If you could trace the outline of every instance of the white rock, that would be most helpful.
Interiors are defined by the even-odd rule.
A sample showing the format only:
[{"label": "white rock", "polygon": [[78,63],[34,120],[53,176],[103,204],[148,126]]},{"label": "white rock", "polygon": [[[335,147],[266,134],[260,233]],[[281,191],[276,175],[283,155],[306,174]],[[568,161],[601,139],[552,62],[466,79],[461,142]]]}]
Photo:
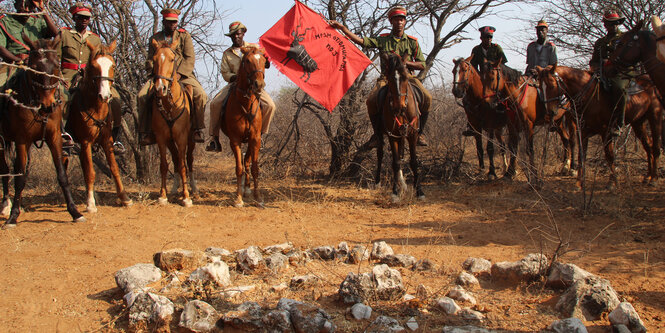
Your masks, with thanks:
[{"label": "white rock", "polygon": [[476,305],[476,300],[474,296],[469,292],[460,286],[455,286],[448,292],[447,296],[455,300],[463,303],[467,303],[472,305]]},{"label": "white rock", "polygon": [[190,274],[188,280],[193,282],[198,281],[210,281],[214,283],[219,286],[227,286],[231,284],[230,274],[228,266],[225,262],[221,261],[215,261],[210,263],[203,267],[197,269]]},{"label": "white rock", "polygon": [[270,288],[271,291],[275,292],[279,292],[287,289],[288,288],[288,284],[286,283],[280,283],[282,284],[275,285]]},{"label": "white rock", "polygon": [[479,286],[479,282],[477,278],[473,275],[465,271],[462,271],[458,276],[456,280],[457,284],[468,287],[472,287],[473,288]]},{"label": "white rock", "polygon": [[353,317],[357,320],[365,320],[370,318],[372,313],[372,308],[362,303],[357,303],[351,307],[350,311]]},{"label": "white rock", "polygon": [[401,326],[400,326],[398,321],[393,318],[385,316],[378,316],[370,325],[367,329],[365,333],[388,333],[399,332],[403,332],[406,330]]},{"label": "white rock", "polygon": [[443,333],[495,333],[496,331],[489,330],[469,325],[465,325],[467,326],[445,326],[443,329]]},{"label": "white rock", "polygon": [[192,300],[185,305],[180,317],[179,326],[187,329],[193,332],[211,332],[216,329],[215,324],[219,318],[219,314],[212,306],[205,302],[198,300]]},{"label": "white rock", "polygon": [[586,328],[580,319],[576,318],[566,318],[568,319],[559,320],[552,323],[548,328],[556,333],[588,333]]},{"label": "white rock", "polygon": [[584,279],[593,275],[589,272],[584,270],[573,264],[564,264],[557,262],[552,266],[552,270],[549,275],[547,281],[547,286],[558,288],[566,288],[572,285],[579,280]]},{"label": "white rock", "polygon": [[612,325],[618,325],[622,324],[629,328],[632,333],[645,333],[646,329],[643,323],[638,314],[634,308],[630,303],[626,302],[622,302],[609,314],[608,319]]},{"label": "white rock", "polygon": [[392,248],[384,241],[379,241],[381,242],[374,242],[373,245],[371,253],[371,258],[375,260],[379,260],[384,258],[389,255],[394,255],[394,252]]},{"label": "white rock", "polygon": [[251,272],[259,267],[264,264],[263,257],[259,248],[255,246],[250,246],[249,248],[238,250],[236,259],[238,264],[243,271],[247,272]]},{"label": "white rock", "polygon": [[475,311],[469,308],[465,308],[458,312],[458,315],[465,319],[470,320],[474,320],[481,321],[485,319],[485,316],[481,313],[477,311]]},{"label": "white rock", "polygon": [[452,298],[446,297],[442,297],[437,300],[437,303],[440,308],[442,308],[445,313],[449,315],[453,315],[457,313],[457,312],[461,310],[460,306],[456,304],[456,303]]},{"label": "white rock", "polygon": [[162,271],[152,264],[136,264],[136,265],[119,270],[114,274],[117,285],[127,293],[137,289],[141,289],[149,284],[157,281],[162,278]]},{"label": "white rock", "polygon": [[409,294],[404,294],[402,298],[403,301],[408,301],[412,300],[416,298],[416,296]]},{"label": "white rock", "polygon": [[312,287],[318,283],[319,279],[316,275],[310,274],[306,275],[300,276],[296,276],[291,279],[289,287],[292,289],[299,289]]},{"label": "white rock", "polygon": [[267,254],[271,254],[278,253],[286,254],[294,248],[292,243],[288,242],[286,243],[279,244],[268,246],[263,248],[263,252]]},{"label": "white rock", "polygon": [[406,327],[412,331],[416,331],[419,327],[419,326],[415,318],[413,317],[411,317],[405,324]]},{"label": "white rock", "polygon": [[490,261],[482,258],[478,258],[468,257],[462,265],[463,268],[475,276],[486,276],[490,275],[491,271],[491,267],[492,265]]},{"label": "white rock", "polygon": [[225,297],[226,298],[232,298],[244,293],[251,291],[255,289],[255,285],[249,285],[247,286],[243,286],[231,287],[224,290],[220,292],[221,296]]},{"label": "white rock", "polygon": [[405,290],[401,275],[399,271],[391,268],[384,264],[373,266],[372,273],[375,284],[377,297],[382,300],[389,300],[398,299],[405,294]]},{"label": "white rock", "polygon": [[166,321],[174,312],[174,305],[168,298],[151,293],[144,293],[137,295],[129,310],[129,318],[130,324],[136,324],[140,322],[149,322],[158,323]]}]

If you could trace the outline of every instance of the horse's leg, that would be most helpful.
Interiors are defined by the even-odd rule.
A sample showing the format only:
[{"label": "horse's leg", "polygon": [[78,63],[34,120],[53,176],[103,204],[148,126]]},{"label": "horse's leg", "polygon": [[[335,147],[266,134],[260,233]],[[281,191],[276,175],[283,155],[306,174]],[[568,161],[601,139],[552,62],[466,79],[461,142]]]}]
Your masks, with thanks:
[{"label": "horse's leg", "polygon": [[489,170],[487,176],[488,180],[493,180],[497,178],[496,173],[494,162],[494,140],[495,134],[493,130],[489,130],[488,132],[488,136],[487,145],[486,147],[489,164]]},{"label": "horse's leg", "polygon": [[393,203],[399,202],[399,190],[400,184],[404,182],[403,177],[402,171],[400,167],[400,159],[399,155],[400,147],[400,140],[398,139],[390,138],[391,151],[392,155],[393,182],[393,189],[391,198]]},{"label": "horse's leg", "polygon": [[194,152],[196,143],[191,136],[188,137],[187,156],[187,165],[188,177],[190,184],[190,189],[191,194],[198,194],[199,192],[194,175],[193,170]]},{"label": "horse's leg", "polygon": [[482,135],[479,133],[473,135],[475,142],[479,166],[480,171],[484,170],[484,154],[482,142]]},{"label": "horse's leg", "polygon": [[425,200],[425,195],[422,189],[420,176],[419,171],[419,162],[417,158],[417,134],[408,138],[410,157],[410,167],[413,174],[414,180],[414,190],[415,188],[417,198],[421,200]]},{"label": "horse's leg", "polygon": [[605,156],[608,166],[610,172],[608,188],[610,191],[614,191],[618,186],[618,182],[617,178],[615,165],[614,144],[614,140],[607,138],[607,134],[603,139],[603,143]]},{"label": "horse's leg", "polygon": [[242,195],[243,193],[243,184],[242,186],[243,178],[243,168],[242,153],[240,143],[235,142],[232,140],[230,140],[230,147],[234,154],[236,165],[237,189],[236,194],[236,198],[234,202],[234,207],[243,207],[244,204]]},{"label": "horse's leg", "polygon": [[250,143],[247,144],[247,149],[243,157],[243,181],[242,179],[243,195],[245,196],[249,196],[253,193],[250,186],[250,169],[251,165],[250,164],[252,159],[251,154]]},{"label": "horse's leg", "polygon": [[377,144],[376,152],[377,154],[377,163],[376,172],[375,176],[374,183],[377,189],[380,188],[382,168],[382,164],[384,153],[384,145],[383,134],[381,133],[376,133],[377,137],[378,137]]},{"label": "horse's leg", "polygon": [[27,173],[27,151],[28,147],[24,144],[15,143],[16,153],[14,163],[14,174],[23,174],[20,176],[14,176],[14,182],[15,192],[12,206],[9,217],[2,228],[5,229],[15,227],[17,222],[17,219],[20,214],[20,210],[22,198],[22,192],[26,183]]},{"label": "horse's leg", "polygon": [[58,182],[63,192],[65,198],[67,209],[73,219],[73,222],[83,222],[86,220],[83,216],[77,209],[72,196],[67,174],[65,171],[62,161],[62,143],[60,134],[60,130],[53,132],[47,140],[48,147],[49,147],[56,171]]},{"label": "horse's leg", "polygon": [[[508,180],[512,180],[516,173],[516,162],[517,150],[519,142],[519,132],[514,128],[509,128],[509,141],[508,146],[510,154],[510,160],[508,168],[504,174],[504,178]],[[508,125],[511,126],[513,125]]]},{"label": "horse's leg", "polygon": [[166,185],[167,187],[166,180],[168,171],[167,150],[166,146],[163,142],[158,142],[158,146],[160,155],[160,171],[161,181],[160,194],[157,202],[161,205],[165,205],[168,204],[167,192]]},{"label": "horse's leg", "polygon": [[96,213],[97,211],[96,204],[94,196],[94,189],[95,173],[92,160],[92,145],[90,141],[81,142],[81,150],[79,156],[84,178],[86,189],[87,198],[86,207],[86,211],[90,213]]},{"label": "horse's leg", "polygon": [[[183,206],[188,207],[192,207],[192,201],[189,195],[189,192],[187,180],[186,160],[187,144],[187,135],[183,138],[181,137],[177,138],[178,142],[173,141],[169,142],[168,146],[172,156],[174,165],[174,174],[177,173],[179,174],[183,189],[182,196],[183,196],[182,201]],[[177,178],[177,175],[174,176]]]},{"label": "horse's leg", "polygon": [[582,189],[585,185],[586,159],[586,155],[588,147],[589,138],[585,134],[581,134],[581,145],[579,148],[579,152],[578,156],[579,156],[578,166],[579,170],[578,171],[577,182],[576,184],[578,188]]},{"label": "horse's leg", "polygon": [[248,151],[251,155],[251,169],[252,177],[254,181],[254,198],[260,207],[264,207],[264,203],[261,197],[259,190],[259,166],[258,161],[261,142],[261,138],[259,134],[257,139],[253,140],[255,142],[250,141]]},{"label": "horse's leg", "polygon": [[[10,177],[6,176],[2,177],[3,195],[1,207],[1,212],[2,216],[9,216],[11,211],[12,204],[9,195],[9,183]],[[6,154],[7,150],[11,148],[11,143],[4,145],[4,147],[0,147],[0,173],[5,175],[9,174],[9,168],[6,159]]]},{"label": "horse's leg", "polygon": [[657,169],[655,170],[653,169],[654,165],[654,161],[653,146],[651,139],[646,132],[646,125],[643,120],[638,124],[631,124],[636,136],[640,141],[647,155],[648,168],[647,173],[643,178],[643,184],[651,184],[655,174],[657,173]]},{"label": "horse's leg", "polygon": [[123,206],[127,207],[132,205],[133,203],[126,193],[123,186],[118,165],[117,164],[113,147],[113,138],[109,135],[102,135],[101,144],[105,154],[106,159],[108,164],[116,186],[116,192],[120,201]]},{"label": "horse's leg", "polygon": [[[661,144],[659,140],[662,129],[662,124],[660,120],[662,113],[658,112],[652,111],[652,115],[653,119],[649,119],[649,123],[652,137],[651,138],[652,144],[653,164],[652,168],[653,172],[652,179],[652,183],[658,181],[658,162],[660,155]],[[654,112],[659,116],[653,117]],[[657,101],[653,103],[659,103]]]}]

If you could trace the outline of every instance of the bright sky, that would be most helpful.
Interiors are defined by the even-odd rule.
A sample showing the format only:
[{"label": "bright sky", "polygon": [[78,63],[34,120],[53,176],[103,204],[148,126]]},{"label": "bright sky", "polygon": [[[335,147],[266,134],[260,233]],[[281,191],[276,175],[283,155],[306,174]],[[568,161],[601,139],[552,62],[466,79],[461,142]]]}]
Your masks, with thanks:
[{"label": "bright sky", "polygon": [[[500,12],[489,17],[472,23],[467,30],[467,36],[473,40],[465,41],[449,49],[446,49],[439,53],[438,58],[446,67],[440,69],[444,79],[447,83],[451,78],[452,60],[461,56],[468,57],[473,47],[480,43],[478,27],[489,25],[496,27],[497,31],[494,35],[494,41],[503,47],[508,59],[508,65],[522,71],[526,67],[524,55],[511,51],[504,45],[510,43],[525,51],[528,40],[516,42],[510,40],[516,36],[525,33],[523,27],[525,23],[517,18],[525,18],[522,13],[534,11],[521,8],[509,4],[502,8]],[[248,30],[244,39],[249,42],[258,42],[259,37],[276,23],[294,4],[294,0],[274,0],[270,1],[256,0],[248,0],[241,2],[227,2],[223,9],[227,14],[227,20],[224,24],[226,34],[230,22],[238,20],[247,26]],[[267,90],[271,93],[278,90],[285,85],[293,85],[290,80],[273,67],[266,72]],[[417,27],[409,29],[406,33],[418,37],[424,53],[429,49],[428,38],[424,33],[428,31],[428,27]],[[230,45],[230,40],[227,36],[225,42]],[[527,30],[532,31],[535,36],[535,28]],[[448,22],[453,22],[455,18],[451,18]]]}]

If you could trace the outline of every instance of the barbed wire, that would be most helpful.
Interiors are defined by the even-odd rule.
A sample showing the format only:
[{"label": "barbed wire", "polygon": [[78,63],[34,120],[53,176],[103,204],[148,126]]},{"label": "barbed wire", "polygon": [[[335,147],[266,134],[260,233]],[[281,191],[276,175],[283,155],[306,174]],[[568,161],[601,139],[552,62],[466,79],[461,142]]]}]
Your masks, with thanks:
[{"label": "barbed wire", "polygon": [[22,108],[37,112],[41,109],[41,106],[32,106],[26,105],[16,100],[11,93],[4,92],[0,92],[0,97],[4,97],[15,105]]},{"label": "barbed wire", "polygon": [[47,12],[46,11],[34,12],[22,13],[12,12],[0,10],[0,15],[4,15],[21,16],[41,16],[47,14]]},{"label": "barbed wire", "polygon": [[20,69],[26,70],[32,72],[36,74],[43,75],[48,77],[55,78],[59,79],[61,82],[66,83],[66,81],[62,75],[55,75],[35,70],[26,65],[22,64],[19,65],[0,61],[0,66],[7,66]]}]

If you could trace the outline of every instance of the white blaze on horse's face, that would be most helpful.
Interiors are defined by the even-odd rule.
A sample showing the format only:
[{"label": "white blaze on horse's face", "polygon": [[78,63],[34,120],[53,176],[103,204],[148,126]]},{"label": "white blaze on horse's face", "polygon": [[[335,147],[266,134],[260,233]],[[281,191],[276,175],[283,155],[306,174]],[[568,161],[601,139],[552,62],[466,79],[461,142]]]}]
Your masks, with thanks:
[{"label": "white blaze on horse's face", "polygon": [[257,54],[255,54],[254,57],[257,61],[260,61],[261,57],[261,55]]},{"label": "white blaze on horse's face", "polygon": [[[96,60],[97,64],[100,68],[100,76],[108,78],[110,75],[110,70],[113,65],[113,61],[107,57],[101,57]],[[102,100],[108,101],[111,97],[110,80],[100,79],[100,86],[99,95]]]}]

